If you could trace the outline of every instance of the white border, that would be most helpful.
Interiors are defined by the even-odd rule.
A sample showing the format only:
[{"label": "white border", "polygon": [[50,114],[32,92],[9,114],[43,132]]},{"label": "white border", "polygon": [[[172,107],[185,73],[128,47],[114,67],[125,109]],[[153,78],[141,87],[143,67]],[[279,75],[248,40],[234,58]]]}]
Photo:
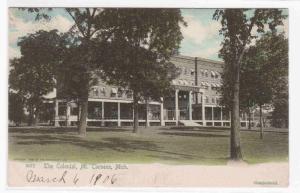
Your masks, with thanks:
[{"label": "white border", "polygon": [[[242,1],[234,0],[228,1],[214,0],[148,0],[103,0],[101,1],[93,0],[15,0],[3,1],[0,12],[1,16],[0,41],[1,42],[0,59],[1,96],[0,105],[2,107],[0,119],[1,126],[0,143],[1,151],[0,158],[0,192],[31,192],[35,189],[35,192],[68,192],[72,190],[81,192],[85,190],[93,191],[118,192],[173,192],[277,192],[300,192],[300,158],[299,154],[300,142],[300,130],[297,124],[298,115],[298,111],[300,95],[298,82],[300,82],[300,77],[298,72],[300,72],[300,52],[297,48],[297,43],[300,43],[300,21],[300,2],[284,0],[285,1],[275,0],[264,1],[264,0],[254,1],[248,0]],[[266,7],[289,8],[289,15],[290,61],[289,65],[290,97],[290,186],[287,188],[198,188],[110,188],[97,188],[99,189],[87,188],[7,188],[6,181],[7,138],[7,121],[8,115],[7,111],[8,69],[8,33],[8,18],[7,7],[78,7],[82,6],[89,7],[169,7],[192,8],[215,8],[222,7],[227,8],[250,7]]]}]

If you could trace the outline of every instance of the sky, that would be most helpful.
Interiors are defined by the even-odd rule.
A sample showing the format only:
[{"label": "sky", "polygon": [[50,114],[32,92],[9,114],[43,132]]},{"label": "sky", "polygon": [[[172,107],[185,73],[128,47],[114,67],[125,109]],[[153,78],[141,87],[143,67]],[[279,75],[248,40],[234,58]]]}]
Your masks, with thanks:
[{"label": "sky", "polygon": [[[215,10],[213,9],[181,9],[182,16],[187,23],[187,27],[181,26],[181,31],[184,38],[181,43],[180,54],[190,56],[195,56],[215,60],[221,60],[218,57],[218,52],[221,47],[222,38],[219,34],[219,30],[221,26],[219,22],[212,19],[213,14]],[[39,29],[48,30],[57,29],[61,32],[67,32],[73,24],[72,20],[65,12],[62,8],[56,8],[49,12],[51,16],[51,20],[48,22],[35,21],[34,15],[16,8],[10,8],[9,13],[9,58],[20,57],[20,52],[17,43],[19,38],[24,36],[29,33],[33,33]],[[288,20],[286,20],[283,27],[280,29],[287,32],[288,28]],[[285,10],[285,14],[287,14],[287,10]]]}]

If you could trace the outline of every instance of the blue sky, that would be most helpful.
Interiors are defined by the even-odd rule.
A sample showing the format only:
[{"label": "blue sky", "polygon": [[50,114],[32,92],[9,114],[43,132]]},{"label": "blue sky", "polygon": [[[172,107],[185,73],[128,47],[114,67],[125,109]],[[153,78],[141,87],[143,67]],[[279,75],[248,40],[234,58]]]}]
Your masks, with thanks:
[{"label": "blue sky", "polygon": [[[181,30],[183,34],[184,38],[181,44],[180,53],[184,55],[201,57],[216,60],[220,60],[218,57],[218,52],[222,39],[218,31],[221,26],[219,22],[212,20],[214,9],[182,9],[182,14],[188,25],[187,27],[181,26]],[[72,19],[68,16],[62,8],[56,8],[49,12],[52,17],[50,22],[36,22],[33,15],[15,8],[10,8],[9,13],[9,57],[12,58],[20,55],[19,49],[17,45],[18,38],[23,36],[29,33],[33,33],[40,29],[46,30],[57,29],[62,32],[66,32],[71,27],[73,23]],[[283,29],[287,32],[287,20]]]}]

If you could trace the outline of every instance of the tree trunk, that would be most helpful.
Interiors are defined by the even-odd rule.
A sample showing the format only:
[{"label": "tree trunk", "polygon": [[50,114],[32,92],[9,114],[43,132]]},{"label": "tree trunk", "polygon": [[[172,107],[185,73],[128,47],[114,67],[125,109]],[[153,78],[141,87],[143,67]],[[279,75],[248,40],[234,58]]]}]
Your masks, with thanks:
[{"label": "tree trunk", "polygon": [[239,106],[239,70],[240,72],[239,66],[239,62],[238,62],[234,64],[234,73],[233,78],[234,82],[233,89],[233,96],[231,116],[231,141],[230,146],[231,144],[230,151],[230,158],[234,160],[240,160],[242,159],[242,155],[240,143],[240,125]]},{"label": "tree trunk", "polygon": [[250,107],[248,110],[248,129],[251,130],[251,116]]},{"label": "tree trunk", "polygon": [[262,114],[262,105],[261,104],[259,105],[260,109],[260,139],[263,139],[263,127]]},{"label": "tree trunk", "polygon": [[148,100],[146,100],[146,111],[145,124],[146,129],[149,125],[148,115],[149,105]]},{"label": "tree trunk", "polygon": [[86,99],[81,101],[80,110],[81,111],[80,114],[79,131],[79,135],[82,136],[86,136],[87,121],[88,105],[88,100],[86,97]]},{"label": "tree trunk", "polygon": [[138,125],[139,127],[138,118],[138,97],[136,92],[134,92],[133,95],[133,103],[134,117],[133,132],[133,133],[137,133],[138,131]]}]

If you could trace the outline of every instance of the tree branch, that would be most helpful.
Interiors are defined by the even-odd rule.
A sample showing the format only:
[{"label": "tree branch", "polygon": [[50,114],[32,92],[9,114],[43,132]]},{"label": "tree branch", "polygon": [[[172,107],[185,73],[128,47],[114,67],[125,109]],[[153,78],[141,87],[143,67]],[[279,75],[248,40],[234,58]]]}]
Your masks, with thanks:
[{"label": "tree branch", "polygon": [[86,36],[84,32],[81,28],[79,24],[75,18],[72,14],[67,8],[66,10],[69,15],[70,15],[73,20],[74,20],[75,24],[83,36],[83,37],[87,37]]}]

